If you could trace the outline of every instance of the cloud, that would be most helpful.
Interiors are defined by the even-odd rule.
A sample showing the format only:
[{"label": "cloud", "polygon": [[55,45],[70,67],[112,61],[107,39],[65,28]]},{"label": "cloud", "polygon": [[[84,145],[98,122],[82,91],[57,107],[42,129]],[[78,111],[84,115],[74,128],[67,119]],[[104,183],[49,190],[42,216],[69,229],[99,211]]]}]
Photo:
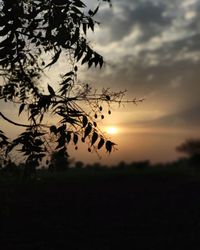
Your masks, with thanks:
[{"label": "cloud", "polygon": [[165,26],[170,25],[171,19],[164,15],[165,10],[166,6],[162,3],[155,3],[152,1],[121,1],[117,0],[113,5],[113,9],[104,8],[104,11],[100,12],[99,17],[101,21],[103,29],[106,29],[107,36],[105,40],[110,42],[119,41],[123,39],[130,34],[135,27],[139,27],[143,33],[140,40],[147,40],[162,30]]},{"label": "cloud", "polygon": [[194,129],[195,126],[199,131],[200,121],[199,110],[199,106],[195,106],[193,107],[189,107],[189,108],[176,113],[170,114],[159,118],[152,121],[147,121],[146,126],[161,127],[165,127],[172,128],[176,127],[177,128],[187,128]]},{"label": "cloud", "polygon": [[139,83],[142,89],[146,83],[146,79],[150,75],[155,75],[154,81],[151,81],[151,85],[155,83],[156,78],[162,79],[161,85],[170,83],[175,78],[181,75],[180,68],[184,69],[183,75],[192,70],[194,65],[199,64],[200,60],[200,29],[198,29],[200,15],[198,9],[200,9],[200,3],[196,0],[171,0],[167,1],[155,0],[142,0],[138,1],[126,0],[115,0],[113,9],[104,8],[100,15],[102,15],[102,23],[104,24],[97,34],[95,41],[96,48],[104,55],[109,65],[111,66],[109,71],[113,78],[120,79],[126,79],[127,84],[132,85],[131,80]]}]

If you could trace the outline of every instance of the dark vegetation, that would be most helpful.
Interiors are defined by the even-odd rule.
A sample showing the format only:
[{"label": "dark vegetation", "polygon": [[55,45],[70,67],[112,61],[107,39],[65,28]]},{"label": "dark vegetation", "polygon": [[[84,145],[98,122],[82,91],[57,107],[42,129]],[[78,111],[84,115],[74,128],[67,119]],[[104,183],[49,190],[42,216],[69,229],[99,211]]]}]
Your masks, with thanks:
[{"label": "dark vegetation", "polygon": [[0,237],[2,249],[59,249],[64,248],[73,249],[178,249],[185,247],[189,248],[195,244],[199,244],[200,202],[200,176],[198,171],[187,168],[171,167],[139,168],[132,166],[123,168],[107,169],[103,168],[71,169],[65,172],[52,173],[45,170],[38,171],[36,180],[28,181],[1,177],[0,190],[1,203],[0,208]]},{"label": "dark vegetation", "polygon": [[193,166],[197,166],[200,165],[200,140],[198,139],[189,139],[176,148],[178,152],[186,154],[188,157],[189,155],[189,164]]},{"label": "dark vegetation", "polygon": [[[77,162],[69,168],[56,167],[48,169],[37,169],[35,177],[24,178],[23,172],[11,164],[9,169],[3,168],[0,172],[0,195],[1,199],[0,212],[1,229],[0,234],[1,245],[3,249],[59,249],[63,248],[72,249],[178,249],[185,247],[189,248],[199,244],[200,224],[200,165],[191,164],[189,156],[170,163],[153,165],[148,161],[135,162],[129,165],[124,162],[110,168],[96,164],[86,166],[81,162]],[[54,162],[56,158],[52,157]]]}]

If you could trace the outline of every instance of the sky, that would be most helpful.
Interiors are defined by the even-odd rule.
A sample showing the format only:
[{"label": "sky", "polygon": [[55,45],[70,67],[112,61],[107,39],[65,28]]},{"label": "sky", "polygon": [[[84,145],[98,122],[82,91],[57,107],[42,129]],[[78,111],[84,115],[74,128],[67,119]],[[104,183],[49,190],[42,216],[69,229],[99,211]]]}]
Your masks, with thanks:
[{"label": "sky", "polygon": [[[90,38],[93,43],[95,49],[103,55],[106,62],[105,68],[100,71],[89,71],[84,74],[85,78],[89,83],[110,88],[116,90],[128,90],[125,99],[139,98],[145,98],[144,102],[137,105],[130,104],[120,108],[113,108],[113,116],[107,118],[103,125],[118,127],[119,133],[110,137],[118,142],[118,150],[103,160],[110,163],[122,160],[129,162],[136,160],[149,159],[154,162],[175,160],[179,156],[174,149],[187,138],[197,138],[200,133],[200,97],[200,70],[200,0],[113,0],[113,6],[110,10],[105,4],[100,10],[96,18],[101,23],[99,27]],[[89,5],[95,1],[88,1]]]},{"label": "sky", "polygon": [[[174,149],[187,138],[195,138],[200,137],[200,117],[199,113],[200,107],[200,70],[200,0],[113,0],[113,5],[110,9],[107,4],[102,5],[95,19],[101,23],[94,33],[89,33],[88,38],[95,50],[104,56],[106,64],[102,70],[94,69],[88,70],[84,68],[81,72],[79,77],[96,88],[108,87],[116,91],[127,90],[124,99],[145,98],[144,102],[137,105],[129,104],[120,107],[113,106],[111,116],[106,115],[105,119],[100,125],[105,132],[107,127],[113,127],[117,130],[116,134],[108,135],[117,145],[117,150],[109,155],[104,152],[99,152],[101,159],[94,153],[87,153],[87,147],[80,145],[79,151],[70,150],[71,157],[88,163],[99,162],[111,165],[121,161],[131,162],[148,159],[152,162],[166,162],[174,160],[181,156]],[[94,8],[95,1],[87,0],[88,7]],[[8,114],[13,111],[7,110]]]}]

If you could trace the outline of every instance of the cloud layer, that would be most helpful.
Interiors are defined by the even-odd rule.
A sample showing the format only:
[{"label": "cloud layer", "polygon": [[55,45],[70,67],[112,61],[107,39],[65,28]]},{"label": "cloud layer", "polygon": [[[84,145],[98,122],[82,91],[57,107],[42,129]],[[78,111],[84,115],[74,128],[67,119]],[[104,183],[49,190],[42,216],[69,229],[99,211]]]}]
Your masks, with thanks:
[{"label": "cloud layer", "polygon": [[[199,96],[200,90],[200,75],[199,71],[200,65],[200,2],[197,0],[170,0],[166,1],[158,0],[142,0],[138,1],[126,0],[114,0],[112,9],[104,7],[99,13],[98,18],[102,24],[94,37],[96,47],[104,56],[107,62],[107,65],[104,71],[98,78],[99,85],[105,85],[117,89],[122,89],[127,88],[129,96],[133,96],[146,97],[148,104],[144,106],[153,112],[156,110],[161,111],[166,114],[166,117],[175,116],[181,113],[184,118],[189,109],[195,118],[199,116],[200,100]],[[93,80],[99,72],[88,73],[88,79]],[[196,126],[200,119],[193,119],[191,125]]]}]

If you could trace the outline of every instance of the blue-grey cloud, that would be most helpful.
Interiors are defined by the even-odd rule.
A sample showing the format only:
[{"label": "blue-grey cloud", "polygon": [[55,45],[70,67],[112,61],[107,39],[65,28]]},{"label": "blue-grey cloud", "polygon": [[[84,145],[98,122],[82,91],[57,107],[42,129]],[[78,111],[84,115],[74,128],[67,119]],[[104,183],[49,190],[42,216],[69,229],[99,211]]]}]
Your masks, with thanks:
[{"label": "blue-grey cloud", "polygon": [[148,39],[154,35],[159,33],[166,25],[170,25],[171,21],[169,17],[165,16],[164,13],[166,9],[166,5],[162,3],[156,4],[152,1],[125,1],[121,5],[122,1],[117,1],[114,5],[113,10],[106,9],[102,12],[100,12],[100,16],[103,27],[107,27],[109,29],[109,33],[110,41],[117,41],[122,39],[129,34],[132,30],[134,26],[138,26],[143,32],[141,39]]}]

